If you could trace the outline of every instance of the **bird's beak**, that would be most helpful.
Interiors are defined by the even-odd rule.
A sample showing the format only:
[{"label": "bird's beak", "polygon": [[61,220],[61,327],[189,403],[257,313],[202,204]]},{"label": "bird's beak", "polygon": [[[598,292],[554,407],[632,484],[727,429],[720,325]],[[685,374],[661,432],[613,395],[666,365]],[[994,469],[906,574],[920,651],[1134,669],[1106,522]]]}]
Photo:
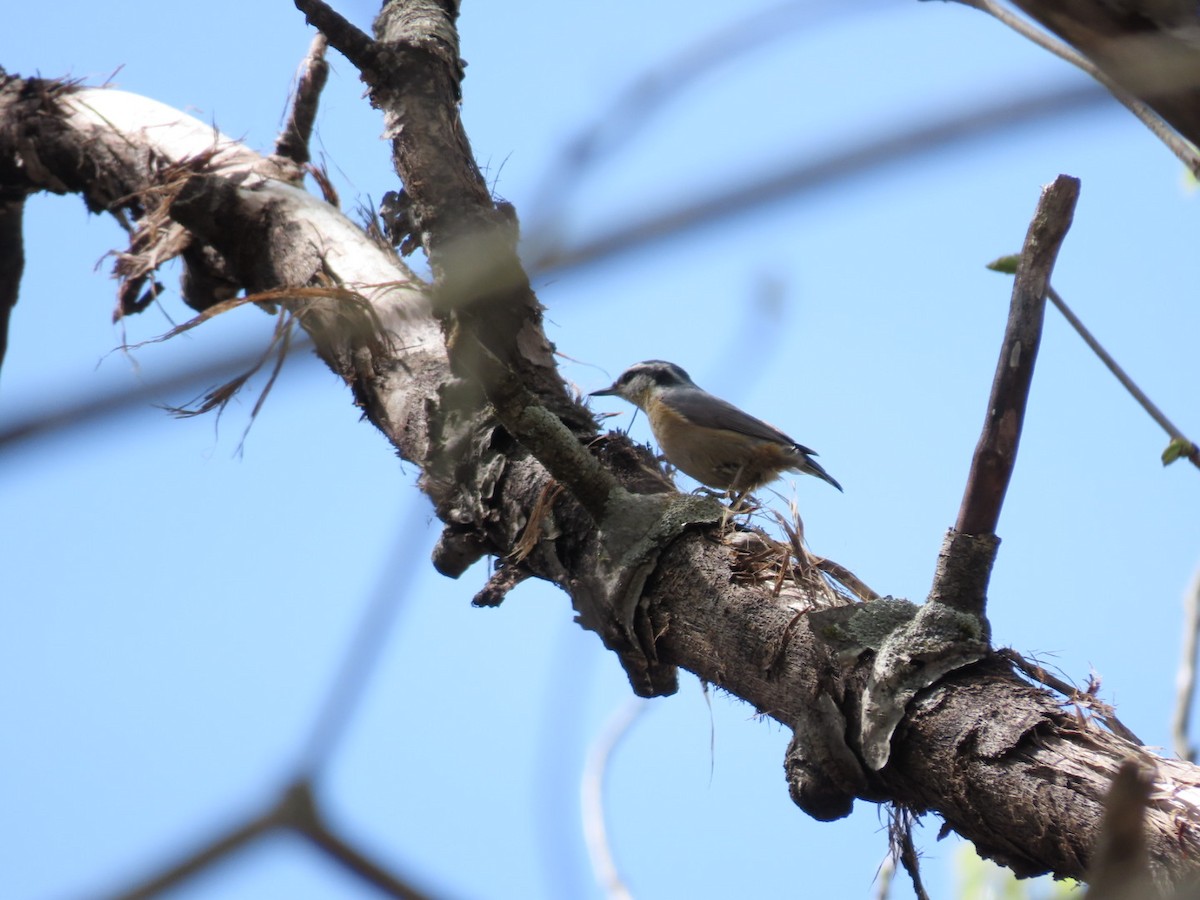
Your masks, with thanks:
[{"label": "bird's beak", "polygon": [[600,396],[619,395],[615,384],[607,388],[591,392],[588,396]]}]

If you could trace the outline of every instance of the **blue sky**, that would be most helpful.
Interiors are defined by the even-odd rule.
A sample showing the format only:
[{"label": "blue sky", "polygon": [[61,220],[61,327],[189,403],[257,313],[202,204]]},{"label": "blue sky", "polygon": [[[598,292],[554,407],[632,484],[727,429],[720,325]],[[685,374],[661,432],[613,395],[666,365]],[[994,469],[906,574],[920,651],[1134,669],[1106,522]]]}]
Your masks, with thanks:
[{"label": "blue sky", "polygon": [[[426,561],[438,529],[408,467],[358,415],[344,386],[311,359],[294,359],[237,454],[253,398],[214,418],[179,421],[150,406],[6,452],[0,466],[0,704],[7,738],[0,745],[0,867],[7,897],[79,897],[117,888],[268,800],[291,772],[342,655],[381,579],[403,599],[377,667],[319,785],[332,820],[373,853],[449,897],[599,897],[587,871],[577,815],[579,774],[587,748],[630,695],[619,665],[571,621],[568,599],[548,585],[522,584],[497,611],[468,606],[487,570],[445,580]],[[955,517],[1006,318],[1010,282],[983,264],[1019,248],[1041,186],[1061,172],[1082,178],[1082,196],[1053,281],[1088,326],[1183,430],[1198,434],[1194,248],[1195,197],[1175,159],[1113,101],[876,169],[592,267],[533,275],[567,379],[592,391],[641,358],[663,358],[817,450],[846,493],[801,476],[794,487],[812,549],[849,567],[880,593],[919,599],[927,593],[940,540]],[[974,11],[952,4],[866,5],[852,15],[815,3],[780,13],[779,37],[693,80],[566,191],[546,182],[569,142],[633,82],[699,41],[737,33],[726,4],[561,4],[463,4],[464,123],[495,192],[515,204],[528,236],[547,226],[574,240],[786,165],[853,148],[882,135],[1026,93],[1086,83],[1082,76]],[[1165,439],[1053,310],[1049,311],[1015,477],[1004,510],[989,609],[996,643],[1039,655],[1079,682],[1095,671],[1125,722],[1152,745],[1167,746],[1183,589],[1200,559],[1200,481],[1191,467],[1158,464]],[[651,702],[611,761],[608,815],[617,861],[637,897],[866,896],[886,846],[883,812],[861,802],[844,822],[816,824],[789,802],[782,770],[786,731],[684,675],[678,696]],[[212,2],[181,26],[150,3],[24,5],[5,14],[0,63],[11,72],[105,80],[186,109],[264,151],[271,147],[310,31],[289,4]],[[244,308],[174,341],[122,355],[105,252],[122,246],[122,232],[72,198],[38,198],[27,210],[28,266],[0,382],[1,422],[265,340],[271,320]],[[348,211],[396,187],[379,121],[350,65],[334,53],[313,152],[330,167]],[[174,893],[189,898],[356,898],[372,894],[295,840],[279,836]],[[933,816],[920,834],[930,886],[947,897],[957,840],[937,841]],[[157,309],[124,323],[130,341],[161,334],[171,323]],[[359,2],[339,8],[367,28],[374,8]],[[176,321],[188,315],[173,295],[163,305]]]}]

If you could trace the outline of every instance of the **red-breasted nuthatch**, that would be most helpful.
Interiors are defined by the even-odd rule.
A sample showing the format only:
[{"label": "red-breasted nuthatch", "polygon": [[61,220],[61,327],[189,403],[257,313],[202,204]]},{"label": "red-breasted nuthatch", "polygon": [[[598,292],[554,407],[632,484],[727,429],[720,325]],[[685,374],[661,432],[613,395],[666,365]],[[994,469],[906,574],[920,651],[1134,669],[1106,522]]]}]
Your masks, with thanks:
[{"label": "red-breasted nuthatch", "polygon": [[669,361],[651,360],[632,365],[608,388],[592,392],[592,396],[617,395],[645,411],[653,433],[668,462],[691,477],[708,486],[733,492],[737,501],[748,492],[775,480],[783,471],[796,470],[822,479],[841,491],[841,486],[812,457],[817,454],[777,429],[698,387],[683,369]]}]

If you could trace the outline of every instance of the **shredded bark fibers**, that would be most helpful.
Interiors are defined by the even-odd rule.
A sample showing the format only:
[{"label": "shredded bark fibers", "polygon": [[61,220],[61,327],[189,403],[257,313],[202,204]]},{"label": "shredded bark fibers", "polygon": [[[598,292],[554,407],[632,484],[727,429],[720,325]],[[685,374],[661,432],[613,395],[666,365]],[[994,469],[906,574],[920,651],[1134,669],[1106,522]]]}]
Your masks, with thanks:
[{"label": "shredded bark fibers", "polygon": [[770,584],[773,597],[778,597],[789,581],[804,590],[814,601],[813,608],[877,599],[878,595],[846,568],[835,562],[815,555],[805,546],[803,524],[793,503],[789,519],[773,509],[769,511],[788,539],[784,542],[771,537],[762,529],[750,526],[738,526],[728,532],[723,540],[735,550],[734,581],[746,584]]}]

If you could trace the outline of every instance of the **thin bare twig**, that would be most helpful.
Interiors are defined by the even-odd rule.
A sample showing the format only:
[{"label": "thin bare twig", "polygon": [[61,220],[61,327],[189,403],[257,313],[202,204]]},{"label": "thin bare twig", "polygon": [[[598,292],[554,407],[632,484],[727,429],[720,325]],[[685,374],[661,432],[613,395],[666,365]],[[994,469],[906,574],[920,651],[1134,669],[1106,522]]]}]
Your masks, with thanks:
[{"label": "thin bare twig", "polygon": [[1173,747],[1180,758],[1193,763],[1196,759],[1196,748],[1189,738],[1191,712],[1195,692],[1197,668],[1197,652],[1200,641],[1200,568],[1198,568],[1184,596],[1183,643],[1176,679],[1176,702],[1172,720]]},{"label": "thin bare twig", "polygon": [[897,861],[910,877],[914,893],[919,900],[929,900],[929,896],[924,887],[920,873],[919,858],[912,835],[914,820],[913,814],[903,807],[893,806],[891,813],[889,827],[889,837],[893,872]]},{"label": "thin bare twig", "polygon": [[289,828],[307,839],[316,847],[351,873],[387,895],[405,900],[429,900],[431,895],[418,889],[349,843],[334,829],[327,824],[314,795],[311,783],[301,778],[285,791],[277,811],[280,826]]},{"label": "thin bare twig", "polygon": [[304,836],[325,853],[362,879],[388,895],[406,900],[427,900],[430,895],[416,888],[345,842],[341,836],[327,826],[317,804],[310,781],[300,778],[286,787],[270,808],[241,822],[176,863],[170,865],[134,887],[111,896],[116,900],[149,900],[178,885],[243,849],[267,834],[280,829],[292,830]]},{"label": "thin bare twig", "polygon": [[587,123],[563,143],[556,159],[551,162],[522,217],[533,225],[526,227],[525,242],[534,247],[553,245],[569,205],[596,166],[630,144],[673,101],[715,70],[751,55],[769,43],[788,37],[802,28],[809,33],[826,22],[864,12],[865,3],[849,5],[829,0],[818,2],[789,0],[759,11],[737,12],[736,17],[637,75],[614,95],[606,107],[589,116]]},{"label": "thin bare twig", "polygon": [[256,815],[229,829],[216,838],[204,844],[178,862],[168,866],[131,888],[109,895],[114,900],[150,900],[179,885],[200,872],[231,856],[236,852],[270,831],[276,826],[275,810]]},{"label": "thin bare twig", "polygon": [[980,138],[1047,119],[1059,120],[1064,113],[1088,109],[1110,100],[1107,94],[1093,84],[1060,87],[1017,98],[1006,97],[993,104],[950,115],[938,121],[920,124],[898,134],[886,135],[870,143],[837,148],[824,156],[771,173],[753,181],[734,184],[727,189],[622,225],[567,246],[533,246],[526,251],[528,271],[539,275],[605,262],[626,253],[642,252],[655,241],[670,239],[804,192],[829,189],[833,184],[934,151],[944,152],[949,144]]},{"label": "thin bare twig", "polygon": [[880,865],[876,877],[876,890],[873,900],[888,900],[892,883],[894,879],[896,864],[895,855],[889,847],[889,851]]},{"label": "thin bare twig", "polygon": [[1179,454],[1190,460],[1195,466],[1200,467],[1200,449],[1175,426],[1133,381],[1092,335],[1052,286],[1047,286],[1048,297],[1090,348],[1097,355],[1110,371],[1151,417],[1174,441],[1186,448]]},{"label": "thin bare twig", "polygon": [[378,574],[370,600],[342,657],[310,732],[298,764],[299,777],[315,778],[323,765],[332,755],[363,700],[375,669],[378,664],[398,613],[416,582],[410,575],[417,562],[428,551],[427,528],[428,506],[424,501],[410,502],[399,527],[385,566]]},{"label": "thin bare twig", "polygon": [[[1171,442],[1161,456],[1164,466],[1180,457],[1186,458],[1200,468],[1200,448],[1182,433],[1148,397],[1091,333],[1052,286],[1047,285],[1047,297],[1089,347],[1149,415],[1171,437]],[[1006,274],[1015,274],[1020,255],[1007,255],[999,258],[988,264],[987,268]]]},{"label": "thin bare twig", "polygon": [[604,810],[604,785],[612,753],[629,731],[636,720],[648,708],[648,703],[642,698],[633,698],[624,703],[610,718],[600,735],[589,750],[581,784],[581,811],[584,836],[596,881],[610,900],[629,900],[632,895],[622,879],[613,857],[607,833]]}]

